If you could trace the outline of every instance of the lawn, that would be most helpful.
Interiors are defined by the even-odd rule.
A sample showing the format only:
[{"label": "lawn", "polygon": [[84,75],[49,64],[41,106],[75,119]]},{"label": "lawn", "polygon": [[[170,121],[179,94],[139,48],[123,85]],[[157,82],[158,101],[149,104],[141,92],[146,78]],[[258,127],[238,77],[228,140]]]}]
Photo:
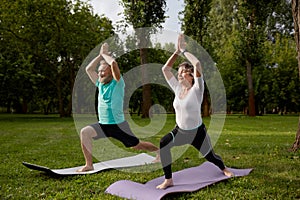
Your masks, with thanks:
[{"label": "lawn", "polygon": [[[54,168],[73,167],[84,163],[80,145],[79,137],[72,118],[60,118],[55,115],[44,116],[40,115],[20,115],[0,114],[0,138],[1,152],[0,157],[1,161],[0,170],[0,199],[121,199],[103,192],[107,187],[118,180],[125,179],[143,183],[162,175],[161,168],[152,172],[138,173],[132,173],[131,171],[109,170],[92,175],[72,176],[62,178],[52,177],[40,172],[30,170],[22,165],[22,160]],[[196,192],[176,194],[165,197],[164,199],[284,199],[300,199],[300,151],[293,153],[286,151],[293,143],[298,122],[299,116],[283,116],[271,115],[255,117],[250,117],[238,115],[226,116],[223,131],[214,148],[217,154],[221,155],[227,166],[238,168],[255,168],[249,176],[231,179],[208,187]],[[173,165],[173,171],[198,165],[205,161],[202,157],[199,161],[198,153],[193,148],[189,148]],[[161,132],[149,139],[158,146],[159,138],[174,127],[174,115],[169,115],[165,126]],[[134,117],[135,123],[147,125],[148,121]],[[204,122],[208,125],[210,120],[205,117]]]}]

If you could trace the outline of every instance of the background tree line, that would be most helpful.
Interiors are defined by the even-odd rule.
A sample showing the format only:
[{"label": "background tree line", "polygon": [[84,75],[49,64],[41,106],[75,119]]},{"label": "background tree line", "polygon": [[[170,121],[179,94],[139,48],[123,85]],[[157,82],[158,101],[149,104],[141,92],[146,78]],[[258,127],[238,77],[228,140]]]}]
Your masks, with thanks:
[{"label": "background tree line", "polygon": [[[293,111],[295,112],[299,111],[299,79],[297,73],[297,58],[296,49],[293,32],[293,21],[291,7],[291,3],[285,0],[265,1],[216,0],[204,1],[195,1],[185,0],[187,5],[183,13],[183,28],[186,34],[190,35],[200,42],[204,48],[208,50],[210,54],[216,62],[221,73],[226,88],[228,108],[228,112],[241,111],[251,116],[268,112],[273,113]],[[197,24],[202,27],[197,28]]]},{"label": "background tree line", "polygon": [[[38,111],[46,113],[57,112],[62,116],[70,116],[72,106],[72,89],[77,72],[83,60],[96,45],[113,35],[116,30],[126,30],[128,24],[136,28],[149,26],[159,28],[165,19],[166,3],[160,0],[155,1],[137,0],[130,1],[122,0],[125,11],[125,18],[122,26],[113,27],[110,20],[105,17],[94,14],[90,5],[79,0],[74,1],[60,0],[3,0],[0,6],[0,82],[1,86],[0,97],[0,105],[2,111],[9,112],[25,113]],[[210,54],[220,70],[226,89],[228,112],[243,112],[253,116],[265,113],[299,112],[300,108],[299,80],[297,65],[297,55],[293,32],[293,21],[291,7],[291,2],[285,0],[263,1],[219,0],[184,0],[185,6],[181,14],[182,31],[203,46]],[[168,111],[172,112],[172,93],[165,88],[154,85],[146,85],[136,91],[132,97],[130,103],[132,111],[138,112],[147,118],[148,109],[152,104],[157,103],[165,107]],[[149,49],[142,49],[138,51],[133,51],[118,59],[122,73],[128,71],[132,67],[147,63],[165,63],[169,56],[168,52]],[[208,90],[203,101],[204,116],[210,115],[210,101]],[[146,36],[142,42],[149,42]],[[125,46],[131,44],[129,40],[127,44],[119,44]]]},{"label": "background tree line", "polygon": [[45,113],[53,112],[57,112],[62,116],[71,116],[72,104],[71,99],[72,90],[76,74],[83,60],[91,49],[105,39],[113,34],[113,28],[109,19],[101,16],[94,15],[91,6],[78,0],[74,1],[60,0],[19,0],[15,1],[3,0],[0,6],[0,46],[1,50],[0,57],[0,81],[1,85],[0,100],[0,106],[8,112],[26,113],[39,110]]}]

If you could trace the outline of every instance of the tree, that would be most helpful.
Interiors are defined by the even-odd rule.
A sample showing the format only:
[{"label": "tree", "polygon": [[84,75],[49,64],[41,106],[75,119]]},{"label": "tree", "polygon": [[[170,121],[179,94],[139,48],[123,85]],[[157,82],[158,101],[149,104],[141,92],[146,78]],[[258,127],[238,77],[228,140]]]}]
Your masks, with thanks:
[{"label": "tree", "polygon": [[[147,70],[149,68],[145,67],[147,72],[150,78],[149,82],[151,82],[151,100],[153,104],[158,104],[165,108],[167,112],[174,112],[172,105],[173,93],[167,88],[158,84],[152,84],[157,82],[152,79],[160,80],[164,80],[162,72],[157,77],[156,70],[152,71],[153,69]],[[121,53],[122,56],[118,57],[117,61],[119,64],[122,74],[132,70],[132,66],[140,66],[140,50],[137,48],[135,35],[126,37],[126,41],[122,44],[117,46],[126,49],[136,49],[125,54]],[[141,87],[137,88],[135,84],[140,84],[140,77],[135,77],[131,77],[136,79],[127,83],[127,91],[125,95],[125,103],[129,102],[129,113],[136,113],[140,116],[142,109],[143,91],[142,82]],[[163,46],[158,40],[158,43],[150,44],[154,47],[147,50],[147,61],[150,63],[163,63],[170,57],[170,53],[175,51],[175,43],[168,43]],[[150,113],[157,113],[161,110],[153,109]],[[178,64],[184,60],[178,58],[178,62],[175,62]],[[155,76],[152,76],[154,72]],[[135,74],[137,76],[140,74]],[[165,98],[160,98],[163,96]],[[129,81],[128,77],[126,77]]]},{"label": "tree", "polygon": [[283,114],[289,111],[299,111],[300,102],[297,100],[300,99],[300,95],[298,91],[300,87],[300,82],[298,76],[298,69],[294,67],[297,63],[297,54],[295,50],[296,46],[294,39],[290,36],[277,33],[274,37],[272,41],[266,41],[264,46],[266,52],[265,61],[266,65],[258,68],[254,72],[256,79],[256,92],[257,102],[261,105],[268,110],[274,109],[274,112]]},{"label": "tree", "polygon": [[[131,24],[136,31],[137,36],[140,48],[140,52],[141,64],[142,65],[147,63],[147,49],[142,47],[149,46],[150,39],[149,33],[143,31],[146,29],[137,29],[140,28],[150,27],[153,28],[161,28],[161,24],[165,19],[165,10],[166,4],[165,0],[139,0],[141,1],[135,0],[122,0],[125,16],[125,20],[130,24]],[[144,84],[143,87],[142,113],[142,118],[150,118],[149,111],[152,104],[151,95],[151,86],[150,84]],[[147,83],[147,74],[143,70],[142,75],[145,83]]]},{"label": "tree", "polygon": [[[268,19],[274,14],[274,10],[281,1],[280,0],[272,1],[252,1],[230,0],[223,1],[219,0],[215,0],[213,3],[211,15],[211,25],[216,27],[210,27],[209,32],[213,39],[211,40],[214,51],[213,55],[217,57],[217,63],[223,67],[228,67],[233,71],[238,67],[243,68],[247,85],[246,91],[248,110],[249,116],[255,116],[257,113],[257,107],[255,103],[255,83],[253,75],[253,71],[256,68],[264,65],[264,42],[266,39],[268,23]],[[229,65],[223,65],[224,61],[233,63],[232,67]],[[226,54],[231,54],[231,58],[226,58]],[[239,96],[245,96],[242,92]],[[228,61],[228,59],[232,59],[232,61]]]},{"label": "tree", "polygon": [[[208,46],[204,39],[207,34],[207,29],[209,22],[209,17],[208,17],[211,7],[211,0],[207,1],[208,0],[201,0],[197,1],[191,0],[185,0],[186,5],[183,12],[182,12],[184,15],[182,25],[182,29],[186,35],[188,35],[196,41],[205,48]],[[202,102],[203,113],[203,117],[206,117],[210,115],[210,111],[209,100],[208,90],[206,89],[204,93],[203,104]]]},{"label": "tree", "polygon": [[243,67],[241,67],[240,60],[239,56],[236,53],[236,47],[240,42],[238,39],[238,26],[236,18],[237,18],[236,1],[232,0],[213,0],[211,6],[211,10],[209,14],[209,19],[210,23],[208,25],[207,35],[205,41],[208,50],[210,54],[213,58],[216,63],[219,70],[222,76],[226,90],[227,104],[227,112],[229,113],[238,110],[243,110],[247,105],[247,96],[245,91],[247,90],[247,84],[245,81],[245,71]]},{"label": "tree", "polygon": [[263,42],[266,37],[265,28],[267,24],[266,18],[267,19],[272,16],[274,7],[280,2],[278,1],[244,1],[239,3],[238,8],[238,21],[240,26],[239,39],[242,43],[239,47],[238,51],[240,51],[240,58],[246,68],[246,74],[248,89],[248,94],[249,116],[256,116],[255,93],[253,79],[253,69],[263,63],[264,52],[263,47]]},{"label": "tree", "polygon": [[[16,95],[13,100],[7,98],[8,108],[11,101],[20,102],[23,104],[40,104],[47,108],[49,104],[54,105],[54,110],[58,110],[61,117],[70,116],[72,105],[71,99],[72,90],[76,74],[83,60],[90,50],[103,40],[112,35],[113,29],[110,21],[106,18],[101,18],[93,13],[90,5],[82,2],[78,0],[74,1],[62,0],[23,0],[11,1],[5,0],[0,4],[1,14],[0,28],[1,44],[11,44],[7,50],[3,52],[1,56],[6,61],[1,63],[1,73],[5,73],[0,79],[2,86],[8,87],[8,94],[21,79],[24,83],[14,91]],[[13,85],[9,85],[12,81]]]},{"label": "tree", "polygon": [[[300,79],[300,1],[298,0],[292,0],[292,12],[294,23],[294,33],[296,44],[298,57],[297,55],[298,62],[298,66],[299,76]],[[298,128],[295,140],[291,149],[293,151],[297,151],[300,147],[300,118],[299,116]]]}]

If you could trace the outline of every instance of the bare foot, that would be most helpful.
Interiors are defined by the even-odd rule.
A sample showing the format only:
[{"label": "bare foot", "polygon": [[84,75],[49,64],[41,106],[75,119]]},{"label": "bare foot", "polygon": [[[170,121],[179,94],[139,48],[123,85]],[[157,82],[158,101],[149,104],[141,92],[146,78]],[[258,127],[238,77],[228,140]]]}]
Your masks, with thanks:
[{"label": "bare foot", "polygon": [[173,186],[173,182],[172,178],[170,179],[165,179],[164,182],[156,187],[158,189],[165,189],[169,187]]},{"label": "bare foot", "polygon": [[76,170],[76,172],[83,172],[90,171],[94,170],[94,167],[92,166],[86,166],[88,165],[84,166],[83,168]]},{"label": "bare foot", "polygon": [[161,161],[159,152],[156,156],[156,158],[151,162],[154,163],[160,163]]},{"label": "bare foot", "polygon": [[224,175],[228,177],[233,177],[234,175],[234,173],[233,173],[226,168],[223,170]]}]

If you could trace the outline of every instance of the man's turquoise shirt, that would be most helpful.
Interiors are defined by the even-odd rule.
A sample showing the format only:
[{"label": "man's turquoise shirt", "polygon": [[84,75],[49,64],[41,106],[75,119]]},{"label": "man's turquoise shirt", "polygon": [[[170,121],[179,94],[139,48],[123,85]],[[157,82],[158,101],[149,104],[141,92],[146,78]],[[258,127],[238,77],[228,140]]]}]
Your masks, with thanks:
[{"label": "man's turquoise shirt", "polygon": [[98,79],[95,85],[99,88],[98,101],[99,123],[104,124],[118,124],[124,122],[125,120],[123,109],[124,97],[124,93],[125,83],[123,77],[121,77],[121,78],[118,82],[114,79],[110,82],[106,84],[104,84],[100,83]]}]

